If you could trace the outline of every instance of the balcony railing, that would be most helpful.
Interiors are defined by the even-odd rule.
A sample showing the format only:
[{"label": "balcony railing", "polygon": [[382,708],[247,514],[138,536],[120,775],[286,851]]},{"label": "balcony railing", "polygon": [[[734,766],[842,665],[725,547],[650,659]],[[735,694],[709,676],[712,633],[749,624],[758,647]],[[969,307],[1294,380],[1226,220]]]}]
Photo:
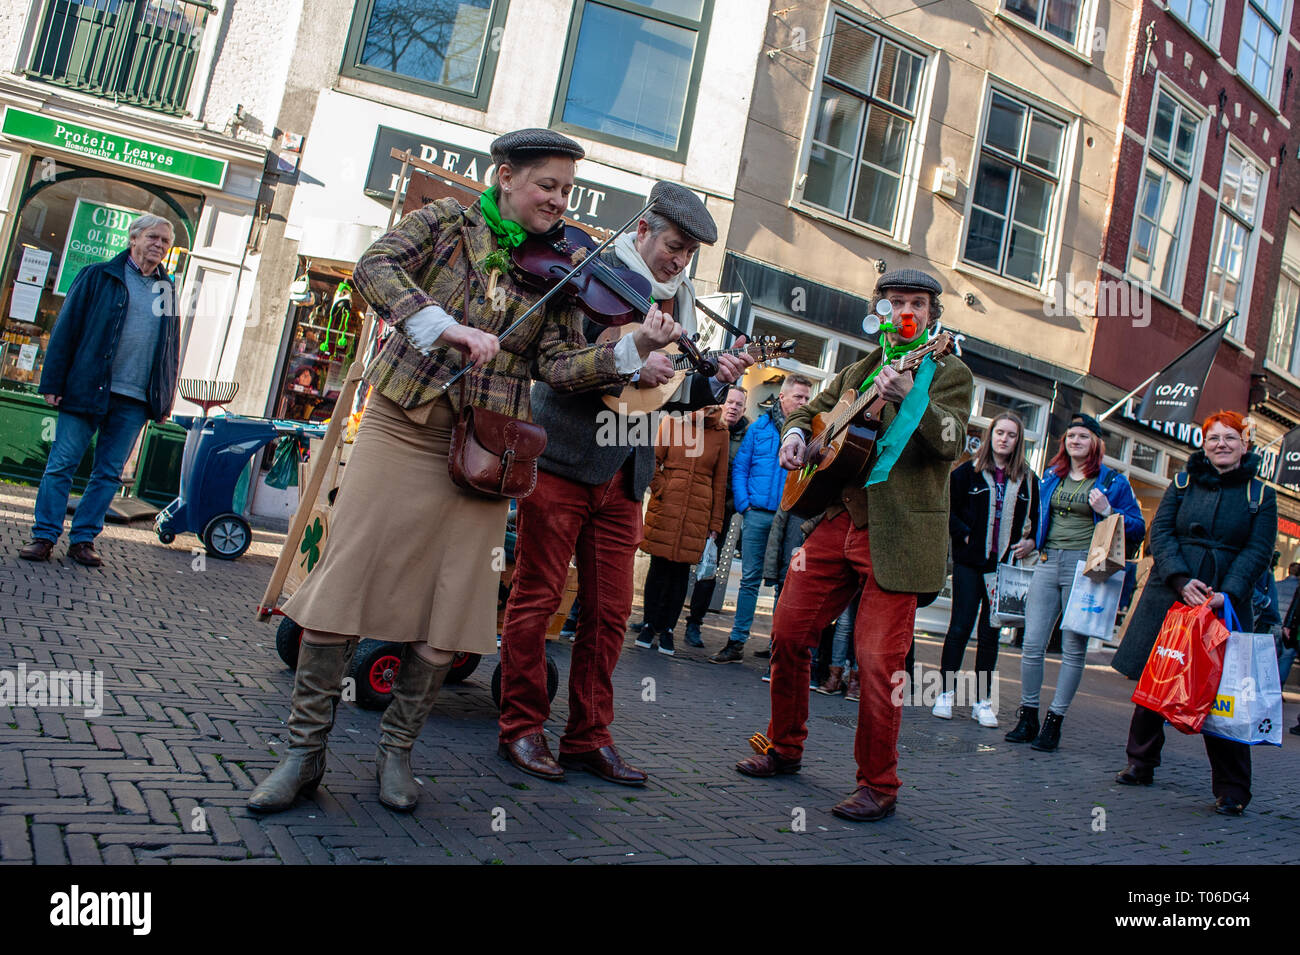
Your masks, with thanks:
[{"label": "balcony railing", "polygon": [[41,15],[41,27],[26,74],[36,79],[121,102],[178,115],[185,111],[206,19],[216,8],[198,0],[45,0]]}]

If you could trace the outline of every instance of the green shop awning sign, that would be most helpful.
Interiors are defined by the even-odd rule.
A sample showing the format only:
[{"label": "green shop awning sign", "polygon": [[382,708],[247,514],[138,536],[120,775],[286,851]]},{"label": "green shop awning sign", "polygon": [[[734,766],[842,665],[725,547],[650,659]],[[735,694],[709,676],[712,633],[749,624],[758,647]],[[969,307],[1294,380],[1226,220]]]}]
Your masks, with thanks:
[{"label": "green shop awning sign", "polygon": [[7,105],[0,132],[14,138],[62,149],[85,157],[98,159],[131,168],[169,175],[181,179],[218,188],[222,186],[228,165],[226,161],[170,148],[140,139],[56,119]]}]

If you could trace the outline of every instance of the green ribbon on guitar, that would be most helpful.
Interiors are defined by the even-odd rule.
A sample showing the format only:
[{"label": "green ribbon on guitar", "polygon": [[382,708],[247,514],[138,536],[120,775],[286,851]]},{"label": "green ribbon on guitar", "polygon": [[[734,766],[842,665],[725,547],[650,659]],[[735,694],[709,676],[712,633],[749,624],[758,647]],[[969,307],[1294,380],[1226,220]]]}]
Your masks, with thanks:
[{"label": "green ribbon on guitar", "polygon": [[913,386],[899,407],[897,414],[876,444],[878,455],[877,460],[864,486],[868,487],[885,481],[904,448],[912,436],[929,405],[929,389],[935,373],[936,364],[932,355],[926,355],[915,375]]}]

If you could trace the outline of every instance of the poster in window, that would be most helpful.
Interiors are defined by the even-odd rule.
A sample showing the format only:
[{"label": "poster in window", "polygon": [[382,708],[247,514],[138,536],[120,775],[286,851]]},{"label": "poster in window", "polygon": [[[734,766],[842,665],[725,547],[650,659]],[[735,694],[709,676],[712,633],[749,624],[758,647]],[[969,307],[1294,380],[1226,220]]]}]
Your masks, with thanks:
[{"label": "poster in window", "polygon": [[127,248],[129,223],[143,213],[136,210],[78,198],[74,207],[56,279],[54,291],[56,295],[66,295],[80,270],[89,265],[110,260]]}]

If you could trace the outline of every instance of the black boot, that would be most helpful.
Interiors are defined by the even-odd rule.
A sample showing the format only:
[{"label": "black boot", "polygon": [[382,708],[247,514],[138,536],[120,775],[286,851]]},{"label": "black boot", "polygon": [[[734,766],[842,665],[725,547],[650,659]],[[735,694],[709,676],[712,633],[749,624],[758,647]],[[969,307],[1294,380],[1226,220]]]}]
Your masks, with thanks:
[{"label": "black boot", "polygon": [[1049,752],[1057,749],[1060,741],[1060,733],[1063,716],[1049,710],[1045,718],[1040,732],[1030,745],[1032,750]]},{"label": "black boot", "polygon": [[1005,736],[1005,740],[1014,743],[1024,743],[1035,739],[1039,732],[1038,707],[1023,706],[1019,708],[1018,715],[1019,721],[1014,729]]}]

